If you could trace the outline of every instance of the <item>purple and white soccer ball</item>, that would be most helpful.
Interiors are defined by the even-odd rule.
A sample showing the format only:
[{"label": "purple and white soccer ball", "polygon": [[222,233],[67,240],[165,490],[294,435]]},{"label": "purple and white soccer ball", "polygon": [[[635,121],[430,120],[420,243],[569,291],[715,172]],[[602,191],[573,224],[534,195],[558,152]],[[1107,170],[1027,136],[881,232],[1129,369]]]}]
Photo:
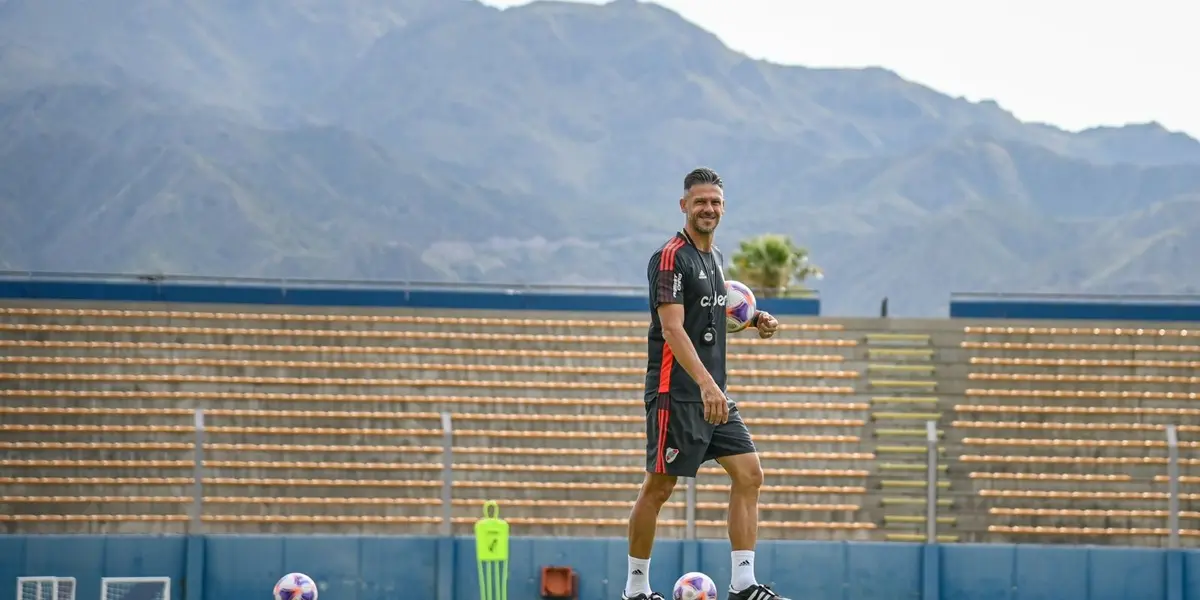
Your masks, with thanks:
[{"label": "purple and white soccer ball", "polygon": [[732,334],[746,329],[757,312],[756,301],[752,291],[743,283],[731,280],[726,282],[726,304],[727,332]]},{"label": "purple and white soccer ball", "polygon": [[718,600],[718,589],[712,579],[703,573],[697,572],[689,572],[679,578],[675,584],[673,592],[673,600]]},{"label": "purple and white soccer ball", "polygon": [[302,573],[289,573],[281,578],[274,586],[274,600],[318,600],[318,591],[316,583],[313,579]]}]

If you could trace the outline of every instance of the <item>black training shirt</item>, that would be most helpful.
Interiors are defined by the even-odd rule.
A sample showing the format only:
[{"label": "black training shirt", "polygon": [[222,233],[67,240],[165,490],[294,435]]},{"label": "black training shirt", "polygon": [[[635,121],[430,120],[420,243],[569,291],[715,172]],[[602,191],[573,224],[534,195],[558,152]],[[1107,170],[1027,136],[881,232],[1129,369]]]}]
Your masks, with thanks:
[{"label": "black training shirt", "polygon": [[[647,266],[651,319],[648,335],[648,357],[645,384],[645,398],[647,403],[663,392],[668,394],[671,402],[701,402],[701,393],[698,385],[678,362],[664,338],[657,307],[664,303],[681,303],[684,307],[684,329],[691,340],[701,361],[722,391],[726,391],[726,349],[725,282],[721,266],[723,259],[719,250],[714,246],[712,252],[701,252],[682,235],[678,234],[652,255]],[[705,345],[701,339],[710,326],[715,336],[714,344]]]}]

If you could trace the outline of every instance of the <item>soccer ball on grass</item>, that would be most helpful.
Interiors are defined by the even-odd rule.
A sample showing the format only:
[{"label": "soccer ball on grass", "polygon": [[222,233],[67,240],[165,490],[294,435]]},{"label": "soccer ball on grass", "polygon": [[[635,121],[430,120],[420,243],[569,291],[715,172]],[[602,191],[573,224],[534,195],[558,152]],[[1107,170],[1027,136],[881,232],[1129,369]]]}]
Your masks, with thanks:
[{"label": "soccer ball on grass", "polygon": [[289,573],[281,578],[274,586],[274,600],[318,600],[318,592],[316,583],[312,578],[302,573]]}]

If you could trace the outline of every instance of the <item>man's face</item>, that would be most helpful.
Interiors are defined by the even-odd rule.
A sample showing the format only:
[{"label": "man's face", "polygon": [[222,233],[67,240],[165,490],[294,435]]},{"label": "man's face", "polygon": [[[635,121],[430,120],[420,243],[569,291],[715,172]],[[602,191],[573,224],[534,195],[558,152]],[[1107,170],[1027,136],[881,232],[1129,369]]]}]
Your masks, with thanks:
[{"label": "man's face", "polygon": [[710,184],[698,184],[688,190],[680,202],[681,208],[687,216],[687,221],[691,228],[700,233],[711,234],[717,227],[724,212],[723,190],[718,186]]}]

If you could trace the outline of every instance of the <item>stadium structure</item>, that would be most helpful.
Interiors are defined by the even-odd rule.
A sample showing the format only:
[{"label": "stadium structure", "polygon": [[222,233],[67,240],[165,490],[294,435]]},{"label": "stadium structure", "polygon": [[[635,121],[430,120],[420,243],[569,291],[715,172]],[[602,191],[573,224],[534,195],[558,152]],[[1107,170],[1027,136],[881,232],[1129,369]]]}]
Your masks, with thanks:
[{"label": "stadium structure", "polygon": [[[626,555],[622,537],[644,467],[642,387],[648,314],[644,290],[501,288],[9,273],[0,279],[0,506],[2,577],[60,577],[72,595],[17,585],[20,600],[74,600],[74,594],[111,600],[246,597],[287,571],[303,571],[333,586],[325,600],[410,591],[404,597],[455,600],[477,597],[469,537],[485,500],[497,501],[514,535],[512,598],[524,600],[545,567],[565,564],[579,573],[578,599],[616,598]],[[1186,298],[963,295],[952,298],[947,319],[847,318],[821,315],[819,298],[761,300],[784,326],[771,341],[734,333],[729,342],[730,390],[758,441],[766,475],[761,511],[762,565],[789,595],[806,598],[1125,598],[1179,600],[1200,598],[1200,495],[1193,492],[1200,455],[1200,302]],[[687,569],[728,572],[724,514],[727,487],[718,466],[711,464],[681,486],[662,514],[654,567],[665,582]],[[118,589],[150,590],[113,595],[104,577],[149,577]]]}]

